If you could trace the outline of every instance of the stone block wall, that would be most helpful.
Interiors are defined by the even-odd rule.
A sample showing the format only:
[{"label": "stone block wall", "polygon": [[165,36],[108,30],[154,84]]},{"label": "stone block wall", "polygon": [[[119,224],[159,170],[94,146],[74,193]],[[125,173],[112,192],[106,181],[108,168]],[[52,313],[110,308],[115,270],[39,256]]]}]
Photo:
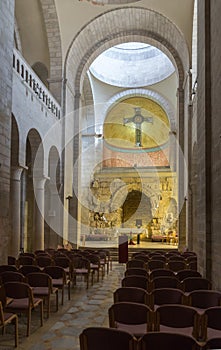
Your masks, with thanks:
[{"label": "stone block wall", "polygon": [[12,88],[12,67],[14,31],[14,0],[5,0],[0,2],[0,63],[1,61],[0,70],[0,264],[7,262],[7,248],[9,232],[9,204],[10,182],[10,147],[11,125]]},{"label": "stone block wall", "polygon": [[221,67],[220,63],[221,51],[221,44],[220,40],[221,34],[220,18],[221,8],[221,2],[218,0],[213,0],[211,3],[211,183],[211,219],[212,223],[211,232],[212,245],[211,246],[211,272],[214,285],[221,291],[221,275],[220,271],[221,257],[220,253],[221,247],[221,169],[221,102],[220,98],[221,94]]}]

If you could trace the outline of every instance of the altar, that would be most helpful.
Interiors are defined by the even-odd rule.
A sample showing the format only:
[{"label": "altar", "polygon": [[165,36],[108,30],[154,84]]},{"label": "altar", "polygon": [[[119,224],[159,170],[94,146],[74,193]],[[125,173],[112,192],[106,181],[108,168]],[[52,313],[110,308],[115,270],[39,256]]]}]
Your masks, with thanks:
[{"label": "altar", "polygon": [[[141,243],[140,242],[140,234],[144,234],[147,235],[147,230],[143,228],[118,228],[117,227],[116,232],[118,236],[124,235],[128,235],[127,236],[130,242],[132,242],[133,236],[136,235],[137,240],[136,238],[137,244]],[[130,243],[132,244],[134,243]]]}]

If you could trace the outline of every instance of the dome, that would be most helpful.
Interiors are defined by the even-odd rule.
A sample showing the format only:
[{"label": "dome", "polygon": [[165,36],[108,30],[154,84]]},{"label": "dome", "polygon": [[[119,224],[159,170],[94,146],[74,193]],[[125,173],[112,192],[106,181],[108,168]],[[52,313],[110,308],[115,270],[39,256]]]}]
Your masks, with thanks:
[{"label": "dome", "polygon": [[166,55],[161,51],[155,47],[144,43],[130,42],[131,43],[126,43],[115,46],[105,51],[95,59],[89,69],[92,75],[99,80],[103,82],[114,86],[132,88],[148,86],[159,82],[170,76],[175,70],[174,66]]}]

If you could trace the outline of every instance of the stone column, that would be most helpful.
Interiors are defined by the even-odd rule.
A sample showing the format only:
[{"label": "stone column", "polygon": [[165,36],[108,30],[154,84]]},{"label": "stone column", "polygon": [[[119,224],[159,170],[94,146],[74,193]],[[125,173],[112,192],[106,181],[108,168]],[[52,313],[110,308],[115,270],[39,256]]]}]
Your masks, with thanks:
[{"label": "stone column", "polygon": [[35,205],[35,231],[33,245],[33,249],[35,250],[40,249],[44,249],[44,205],[45,183],[46,179],[47,178],[44,177],[40,178],[34,179],[34,185]]},{"label": "stone column", "polygon": [[10,255],[17,257],[19,253],[20,249],[20,239],[21,217],[21,175],[24,168],[19,166],[17,167],[12,167],[11,176],[11,234],[10,251]]},{"label": "stone column", "polygon": [[171,171],[175,172],[176,170],[176,158],[177,146],[176,135],[176,131],[170,131],[169,134],[169,162],[171,170]]},{"label": "stone column", "polygon": [[179,142],[178,153],[177,167],[178,177],[178,207],[179,219],[178,223],[179,245],[179,249],[184,249],[186,245],[186,211],[185,184],[186,180],[184,156],[184,89],[179,87],[177,91],[178,103],[179,122],[178,127],[178,138]]}]

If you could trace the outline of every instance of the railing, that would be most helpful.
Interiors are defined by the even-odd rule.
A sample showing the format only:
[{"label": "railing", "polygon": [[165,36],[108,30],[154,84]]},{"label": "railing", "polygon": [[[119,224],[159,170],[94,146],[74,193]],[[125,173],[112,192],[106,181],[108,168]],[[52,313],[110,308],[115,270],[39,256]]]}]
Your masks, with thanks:
[{"label": "railing", "polygon": [[60,119],[61,115],[61,108],[57,101],[54,98],[39,78],[28,64],[24,59],[20,53],[15,49],[14,48],[13,59],[13,67],[24,83],[26,85],[35,93],[36,98],[38,98],[44,105],[56,118]]}]

